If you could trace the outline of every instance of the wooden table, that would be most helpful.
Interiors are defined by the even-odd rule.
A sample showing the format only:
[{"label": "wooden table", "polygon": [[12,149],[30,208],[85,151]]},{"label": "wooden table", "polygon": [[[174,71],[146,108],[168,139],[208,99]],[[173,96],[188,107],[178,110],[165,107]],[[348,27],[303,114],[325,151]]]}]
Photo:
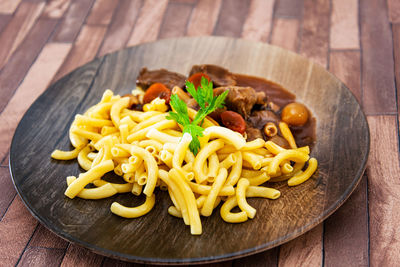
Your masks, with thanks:
[{"label": "wooden table", "polygon": [[329,218],[309,232],[290,242],[269,251],[237,260],[220,263],[215,266],[353,266],[394,266],[400,262],[400,195],[399,142],[399,127],[400,45],[400,0],[189,0],[0,0],[0,199],[0,266],[41,266],[47,265],[82,266],[123,266],[131,264],[97,255],[85,249],[69,243],[52,234],[34,219],[16,194],[8,171],[8,155],[11,139],[18,123],[29,106],[46,88],[50,83],[94,58],[125,47],[164,38],[184,36],[212,35],[237,37],[271,43],[299,53],[326,67],[348,85],[361,104],[368,118],[371,134],[371,148],[367,170],[358,187],[346,203]]}]

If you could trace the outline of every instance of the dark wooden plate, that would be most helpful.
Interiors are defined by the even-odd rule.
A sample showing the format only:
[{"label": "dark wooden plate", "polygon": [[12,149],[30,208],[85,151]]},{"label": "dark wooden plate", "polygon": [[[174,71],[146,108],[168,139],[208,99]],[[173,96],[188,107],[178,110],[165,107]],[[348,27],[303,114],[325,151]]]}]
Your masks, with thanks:
[{"label": "dark wooden plate", "polygon": [[[358,103],[345,85],[319,65],[291,52],[266,44],[220,37],[201,37],[164,40],[137,46],[113,53],[93,61],[76,70],[49,87],[29,109],[19,124],[12,142],[10,156],[10,167],[15,187],[28,208],[37,219],[52,231],[67,240],[84,246],[98,253],[130,261],[150,263],[201,263],[218,261],[240,257],[272,248],[293,239],[314,227],[335,211],[350,195],[358,183],[364,171],[369,151],[369,131],[366,119]],[[168,215],[167,209],[171,202],[164,192],[157,192],[157,205],[148,215],[137,219],[124,219],[111,214],[109,208],[111,203],[116,200],[129,206],[138,204],[144,200],[125,193],[108,199],[94,201],[78,199],[70,200],[64,196],[67,175],[76,175],[81,171],[75,161],[64,162],[52,160],[49,155],[55,148],[70,149],[67,131],[75,115],[82,112],[99,101],[104,90],[109,88],[120,94],[129,93],[135,86],[135,79],[141,67],[146,66],[151,69],[166,68],[186,75],[192,65],[206,63],[221,65],[236,73],[248,74],[266,78],[278,83],[296,94],[298,100],[308,106],[317,119],[317,142],[312,152],[319,162],[318,172],[308,181],[300,186],[289,188],[283,183],[273,185],[283,192],[279,200],[252,199],[248,202],[257,209],[256,219],[240,224],[228,224],[221,219],[218,211],[208,218],[202,218],[203,232],[202,236],[193,236],[181,220]]]}]

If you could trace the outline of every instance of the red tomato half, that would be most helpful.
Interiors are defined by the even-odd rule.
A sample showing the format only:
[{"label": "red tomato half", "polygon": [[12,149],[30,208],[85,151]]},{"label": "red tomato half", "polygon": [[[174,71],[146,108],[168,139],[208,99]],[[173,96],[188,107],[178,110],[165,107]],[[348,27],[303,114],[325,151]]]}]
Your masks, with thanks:
[{"label": "red tomato half", "polygon": [[196,73],[192,75],[188,78],[188,81],[194,84],[196,90],[200,85],[201,87],[201,78],[204,77],[210,82],[211,80],[209,76],[207,74],[199,72],[200,73]]},{"label": "red tomato half", "polygon": [[244,133],[246,129],[246,125],[244,120],[242,116],[239,114],[235,112],[231,111],[223,111],[220,116],[223,124],[226,127],[234,131],[238,132],[242,134]]},{"label": "red tomato half", "polygon": [[153,100],[158,97],[161,99],[165,99],[166,103],[168,104],[170,100],[171,92],[164,84],[160,83],[154,83],[147,89],[144,95],[143,100],[144,104],[149,103]]}]

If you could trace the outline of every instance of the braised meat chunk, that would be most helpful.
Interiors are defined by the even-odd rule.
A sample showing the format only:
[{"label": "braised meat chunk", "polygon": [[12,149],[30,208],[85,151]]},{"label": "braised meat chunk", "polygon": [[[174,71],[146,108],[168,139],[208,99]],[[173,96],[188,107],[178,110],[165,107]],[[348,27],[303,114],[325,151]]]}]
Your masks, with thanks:
[{"label": "braised meat chunk", "polygon": [[191,70],[189,76],[191,76],[196,73],[203,73],[209,76],[211,80],[213,83],[214,87],[229,86],[231,86],[236,85],[236,81],[234,75],[226,69],[215,65],[205,64],[203,65],[194,65]]},{"label": "braised meat chunk", "polygon": [[145,90],[146,89],[151,85],[155,83],[160,83],[164,84],[167,88],[171,90],[174,86],[178,86],[181,88],[183,88],[185,84],[186,78],[185,76],[178,73],[172,72],[165,69],[153,70],[151,71],[146,68],[142,68],[137,79],[136,84],[141,87]]},{"label": "braised meat chunk", "polygon": [[253,111],[249,117],[248,116],[248,121],[255,127],[261,129],[263,128],[266,123],[271,122],[275,123],[277,126],[280,120],[278,116],[273,112],[268,110],[259,110],[257,111]]},{"label": "braised meat chunk", "polygon": [[246,120],[250,116],[252,108],[256,104],[263,105],[265,97],[265,92],[256,92],[253,88],[249,87],[228,86],[226,87],[219,87],[214,89],[214,95],[218,95],[227,90],[230,90],[225,100],[225,103],[228,109],[228,110],[232,110],[242,115]]}]

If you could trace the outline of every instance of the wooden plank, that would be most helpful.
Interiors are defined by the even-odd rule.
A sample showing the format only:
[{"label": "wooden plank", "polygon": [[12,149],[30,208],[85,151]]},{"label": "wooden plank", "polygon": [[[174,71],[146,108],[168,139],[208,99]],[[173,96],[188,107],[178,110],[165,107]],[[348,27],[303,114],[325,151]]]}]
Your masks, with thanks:
[{"label": "wooden plank", "polygon": [[211,35],[213,31],[219,15],[221,6],[222,0],[199,0],[192,13],[188,26],[187,31],[187,35],[192,36]]},{"label": "wooden plank", "polygon": [[193,8],[191,5],[184,4],[178,3],[169,3],[166,10],[163,22],[161,26],[159,34],[159,38],[167,38],[180,37],[185,35],[186,27]]},{"label": "wooden plank", "polygon": [[362,93],[361,90],[361,86],[360,51],[331,51],[330,56],[330,65],[329,67],[331,72],[335,74],[339,79],[345,83],[355,96],[361,104],[361,97]]},{"label": "wooden plank", "polygon": [[400,251],[400,241],[398,237],[400,236],[400,208],[398,204],[398,198],[400,190],[399,177],[400,170],[399,165],[399,159],[397,125],[396,116],[368,116],[368,122],[370,127],[371,137],[371,147],[367,169],[368,179],[368,193],[370,224],[370,262],[371,266],[394,266],[398,264]]},{"label": "wooden plank", "polygon": [[361,43],[363,52],[362,61],[362,69],[363,103],[363,108],[367,115],[380,114],[397,114],[394,80],[394,72],[393,51],[392,36],[389,22],[387,16],[387,10],[384,1],[376,0],[364,0],[360,1],[361,33]]},{"label": "wooden plank", "polygon": [[140,43],[153,41],[157,39],[158,34],[168,2],[168,0],[146,0],[144,3],[134,29],[128,41],[127,46],[132,46]]},{"label": "wooden plank", "polygon": [[42,17],[51,18],[61,18],[64,14],[70,5],[71,1],[72,0],[51,0],[47,2],[45,9],[43,12]]},{"label": "wooden plank", "polygon": [[10,14],[14,13],[14,12],[17,8],[21,1],[22,0],[3,0],[1,1],[0,2],[0,13]]},{"label": "wooden plank", "polygon": [[331,49],[359,49],[358,10],[358,0],[333,0],[332,3],[331,24],[330,31],[330,45]]},{"label": "wooden plank", "polygon": [[28,33],[29,33],[37,19],[41,13],[44,7],[44,3],[35,3],[23,2],[19,7],[10,22],[4,30],[0,35],[0,43],[2,44],[0,50],[0,68],[2,68],[7,62],[13,53],[21,43]]},{"label": "wooden plank", "polygon": [[16,194],[10,175],[10,173],[8,167],[0,167],[0,219],[1,221],[6,211],[10,205]]},{"label": "wooden plank", "polygon": [[339,209],[325,221],[324,236],[324,266],[368,266],[368,229],[367,184],[366,174],[362,179],[359,185],[347,201],[343,205],[340,209]]},{"label": "wooden plank", "polygon": [[[93,6],[91,10],[90,14],[87,19],[86,24],[103,25],[109,25],[112,19],[113,13],[118,4],[119,0],[97,0]],[[117,16],[116,19],[118,18]]]},{"label": "wooden plank", "polygon": [[9,165],[9,152],[7,152],[7,154],[3,157],[0,167],[8,167]]},{"label": "wooden plank", "polygon": [[243,26],[244,23],[248,14],[250,4],[250,0],[225,0],[222,4],[221,11],[213,34],[217,35],[235,37],[240,37],[242,32]]},{"label": "wooden plank", "polygon": [[62,260],[64,254],[64,250],[62,249],[54,249],[38,248],[34,248],[28,247],[24,252],[17,266],[59,266]]},{"label": "wooden plank", "polygon": [[32,64],[42,48],[47,41],[52,31],[56,25],[57,21],[52,19],[39,19],[22,43],[11,57],[7,64],[0,73],[0,82],[1,86],[0,95],[0,112],[2,111],[12,96],[15,90],[23,79]]},{"label": "wooden plank", "polygon": [[303,7],[303,1],[305,0],[298,0],[294,1],[290,0],[277,0],[275,7],[274,17],[292,18],[296,18],[299,19],[302,17]]},{"label": "wooden plank", "polygon": [[271,44],[273,44],[295,52],[297,51],[298,43],[299,43],[298,39],[299,33],[298,35],[299,29],[299,19],[276,18],[274,21],[274,25],[271,40]]},{"label": "wooden plank", "polygon": [[61,266],[65,267],[74,266],[100,266],[101,263],[103,259],[103,256],[98,255],[90,251],[89,250],[73,244],[70,244],[64,257],[62,261]]},{"label": "wooden plank", "polygon": [[33,248],[37,248],[58,249],[62,249],[63,251],[67,248],[68,244],[68,242],[54,234],[45,228],[43,225],[39,224],[38,227],[29,243],[29,247]]},{"label": "wooden plank", "polygon": [[142,5],[142,1],[138,0],[121,0],[115,12],[114,18],[110,25],[98,54],[99,56],[124,48],[129,38],[138,16],[140,9]]},{"label": "wooden plank", "polygon": [[18,195],[12,203],[9,208],[7,212],[3,218],[0,222],[0,248],[1,246],[0,255],[0,261],[2,265],[7,266],[11,266],[16,264],[25,247],[32,235],[38,223],[30,214],[22,202]]},{"label": "wooden plank", "polygon": [[400,119],[400,23],[398,24],[393,24],[392,27],[394,54],[395,74],[397,93],[397,103],[399,119]]},{"label": "wooden plank", "polygon": [[269,1],[261,0],[252,0],[250,6],[249,12],[243,26],[242,36],[243,38],[257,41],[261,41],[265,42],[267,41],[271,31],[274,4],[274,0],[267,0]]},{"label": "wooden plank", "polygon": [[61,23],[58,26],[53,37],[52,36],[52,41],[57,42],[73,42],[78,34],[92,6],[94,0],[74,0],[71,4]]},{"label": "wooden plank", "polygon": [[303,266],[322,266],[322,239],[323,225],[319,224],[315,228],[291,241],[285,244],[280,247],[279,260],[279,267],[283,267],[288,266],[288,267]]},{"label": "wooden plank", "polygon": [[3,111],[0,115],[0,121],[2,121],[2,126],[0,129],[0,158],[2,158],[8,154],[8,150],[11,142],[12,136],[16,128],[18,123],[27,109],[33,102],[46,88],[64,60],[71,46],[70,44],[58,44],[50,43],[45,46],[35,62],[27,74],[24,80]]},{"label": "wooden plank", "polygon": [[4,31],[3,30],[8,24],[12,18],[12,15],[6,14],[0,14],[0,32]]},{"label": "wooden plank", "polygon": [[279,248],[277,247],[272,249],[253,255],[239,259],[233,261],[233,266],[249,267],[268,266],[278,266],[278,260]]},{"label": "wooden plank", "polygon": [[301,54],[322,65],[323,66],[327,66],[327,56],[329,40],[329,29],[330,5],[329,0],[305,0],[304,3],[303,26],[301,40],[301,46],[300,50]]},{"label": "wooden plank", "polygon": [[387,0],[388,7],[389,19],[391,23],[400,23],[400,1],[396,0]]},{"label": "wooden plank", "polygon": [[104,37],[106,31],[106,27],[102,26],[98,26],[86,25],[82,29],[74,45],[65,61],[58,71],[53,80],[57,80],[68,73],[80,66],[94,59],[101,44]]}]

